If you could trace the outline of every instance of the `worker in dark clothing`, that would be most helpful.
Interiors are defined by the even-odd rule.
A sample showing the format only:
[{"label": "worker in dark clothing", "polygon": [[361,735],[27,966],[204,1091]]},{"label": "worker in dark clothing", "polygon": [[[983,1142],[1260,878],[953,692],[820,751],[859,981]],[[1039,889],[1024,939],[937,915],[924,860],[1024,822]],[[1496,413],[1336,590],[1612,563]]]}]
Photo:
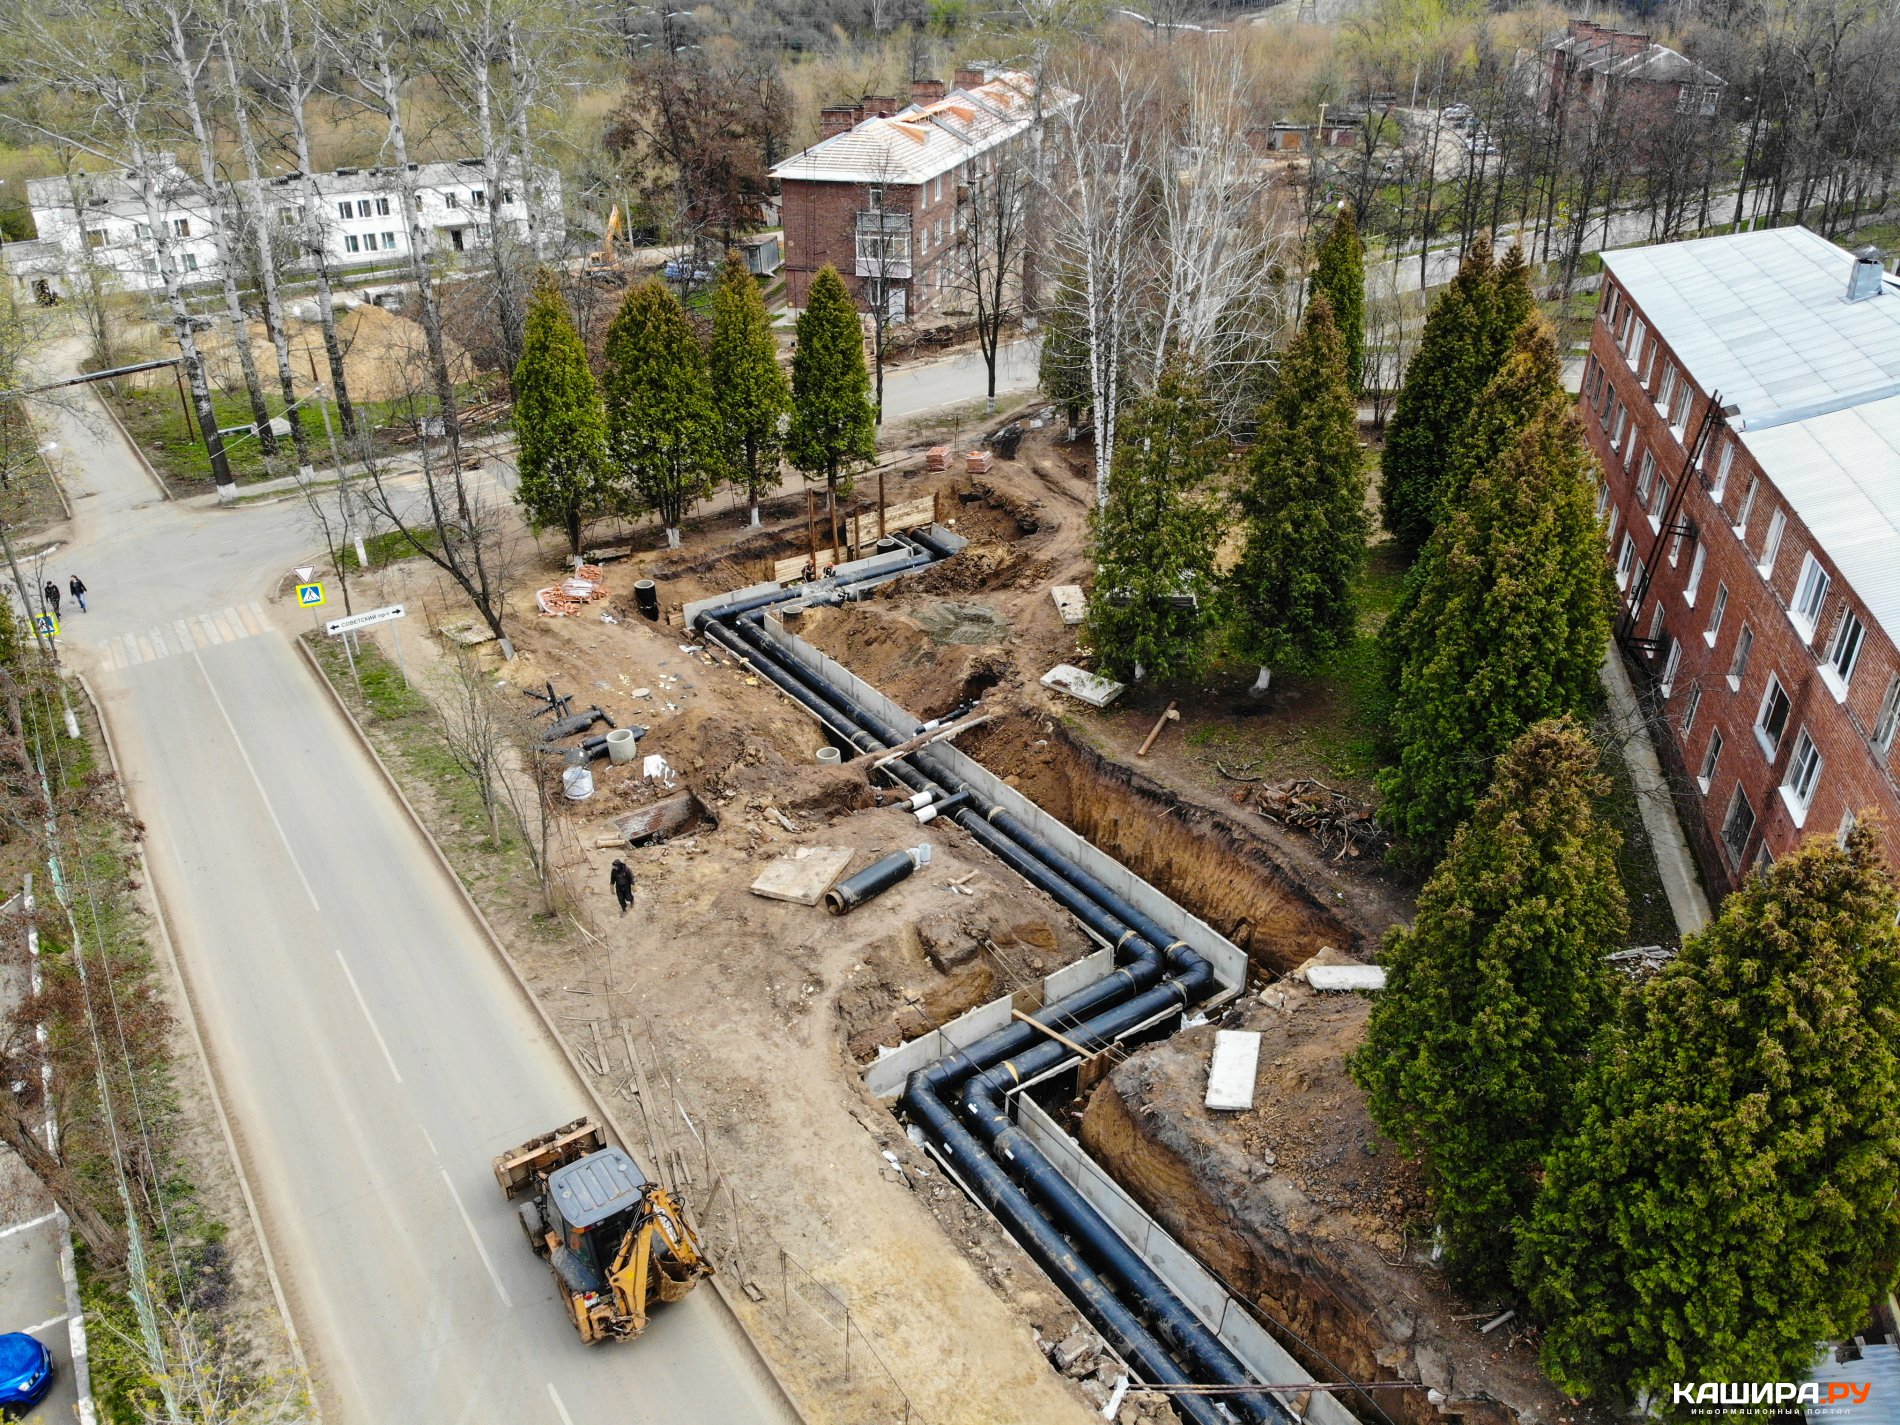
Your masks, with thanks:
[{"label": "worker in dark clothing", "polygon": [[87,585],[75,574],[69,577],[68,590],[82,612],[87,611],[85,600]]},{"label": "worker in dark clothing", "polygon": [[49,579],[45,584],[42,591],[46,606],[49,611],[55,618],[59,617],[61,600],[61,592],[57,583]]},{"label": "worker in dark clothing", "polygon": [[623,860],[615,859],[610,872],[610,881],[623,915],[630,909],[634,896],[634,878],[630,869]]}]

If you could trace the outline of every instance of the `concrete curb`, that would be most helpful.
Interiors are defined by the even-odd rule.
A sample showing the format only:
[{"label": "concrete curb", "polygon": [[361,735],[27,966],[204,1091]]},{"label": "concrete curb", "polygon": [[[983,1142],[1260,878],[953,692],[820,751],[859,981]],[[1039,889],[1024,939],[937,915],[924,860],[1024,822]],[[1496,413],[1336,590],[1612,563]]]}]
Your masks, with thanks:
[{"label": "concrete curb", "polygon": [[[242,1196],[274,1300],[282,1320],[293,1360],[309,1386],[310,1420],[321,1422],[322,1416],[314,1381],[267,1237],[261,1215],[219,1085],[219,1079],[202,1036],[196,1002],[171,935],[168,919],[141,841],[135,843],[142,882],[149,890],[162,953],[184,1005],[186,1022]],[[127,787],[101,703],[82,673],[72,674],[92,710],[126,809],[131,814]]]},{"label": "concrete curb", "polygon": [[[522,998],[553,1044],[558,1048],[591,1106],[622,1145],[636,1142],[594,1086],[593,1081],[551,1019],[433,835],[353,713],[323,671],[310,647],[300,636],[293,639],[314,677],[350,728],[434,856],[436,862]],[[708,1278],[731,1323],[750,1349],[755,1364],[764,1379],[769,1381],[794,1420],[807,1425],[807,1417],[774,1365],[764,1353],[735,1306],[720,1275]]]},{"label": "concrete curb", "polygon": [[139,444],[130,434],[109,398],[87,388],[96,403],[103,411],[140,466],[160,491],[162,498],[169,502],[177,497],[163,477],[152,464]]},{"label": "concrete curb", "polygon": [[69,1345],[77,1403],[78,1425],[95,1425],[97,1414],[91,1391],[88,1338],[76,1274],[76,1264],[70,1224],[61,1210],[59,1216],[62,1232],[59,1250],[59,1263],[68,1313]]}]

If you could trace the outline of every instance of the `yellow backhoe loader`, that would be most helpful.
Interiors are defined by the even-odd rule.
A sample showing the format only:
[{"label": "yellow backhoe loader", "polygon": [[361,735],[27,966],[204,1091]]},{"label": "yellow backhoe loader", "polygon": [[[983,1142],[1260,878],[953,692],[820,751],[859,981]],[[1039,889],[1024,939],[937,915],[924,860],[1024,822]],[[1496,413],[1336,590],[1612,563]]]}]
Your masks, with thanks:
[{"label": "yellow backhoe loader", "polygon": [[505,1197],[518,1203],[518,1215],[531,1248],[548,1262],[583,1342],[639,1336],[655,1306],[683,1299],[700,1278],[713,1273],[681,1204],[668,1189],[647,1180],[626,1152],[609,1144],[601,1127],[585,1116],[494,1158],[494,1170]]}]

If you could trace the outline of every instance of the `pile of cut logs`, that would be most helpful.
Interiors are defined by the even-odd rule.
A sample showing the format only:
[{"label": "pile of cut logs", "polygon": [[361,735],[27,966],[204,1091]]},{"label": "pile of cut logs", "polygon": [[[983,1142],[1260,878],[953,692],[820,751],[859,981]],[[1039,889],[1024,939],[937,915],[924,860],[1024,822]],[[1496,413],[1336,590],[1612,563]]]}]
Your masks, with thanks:
[{"label": "pile of cut logs", "polygon": [[1379,851],[1389,844],[1389,835],[1377,824],[1372,805],[1311,778],[1301,778],[1257,790],[1251,797],[1251,807],[1263,817],[1312,836],[1323,851],[1330,853],[1333,860]]}]

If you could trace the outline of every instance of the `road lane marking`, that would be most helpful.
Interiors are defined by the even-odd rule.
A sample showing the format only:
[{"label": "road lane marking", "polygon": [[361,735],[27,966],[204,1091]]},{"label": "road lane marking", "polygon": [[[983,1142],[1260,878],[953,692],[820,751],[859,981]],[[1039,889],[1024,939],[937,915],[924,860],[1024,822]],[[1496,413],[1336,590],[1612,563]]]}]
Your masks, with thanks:
[{"label": "road lane marking", "polygon": [[55,1210],[26,1222],[16,1224],[0,1230],[0,1238],[4,1238],[19,1232],[28,1230],[54,1220],[59,1216],[59,1212]]},{"label": "road lane marking", "polygon": [[549,1395],[562,1425],[573,1425],[573,1421],[557,1392],[554,1384],[550,1382],[547,1387]]},{"label": "road lane marking", "polygon": [[57,1326],[69,1320],[69,1313],[63,1313],[40,1323],[19,1329],[25,1334],[32,1335],[44,1330]]},{"label": "road lane marking", "polygon": [[465,1207],[445,1169],[438,1169],[446,1188],[453,1200],[479,1256],[505,1308],[512,1310],[512,1302],[485,1248]]},{"label": "road lane marking", "polygon": [[387,1044],[373,1016],[355,977],[339,949],[335,954],[345,977],[356,998],[365,1020],[368,1024],[381,1050],[394,1079],[398,1084],[402,1084],[402,1078]]},{"label": "road lane marking", "polygon": [[234,723],[204,665],[201,656],[193,649],[192,654],[214,702],[230,731],[244,764],[249,772],[290,860],[300,879],[314,909],[321,915],[320,905],[295,853],[294,848],[266,792]]}]

